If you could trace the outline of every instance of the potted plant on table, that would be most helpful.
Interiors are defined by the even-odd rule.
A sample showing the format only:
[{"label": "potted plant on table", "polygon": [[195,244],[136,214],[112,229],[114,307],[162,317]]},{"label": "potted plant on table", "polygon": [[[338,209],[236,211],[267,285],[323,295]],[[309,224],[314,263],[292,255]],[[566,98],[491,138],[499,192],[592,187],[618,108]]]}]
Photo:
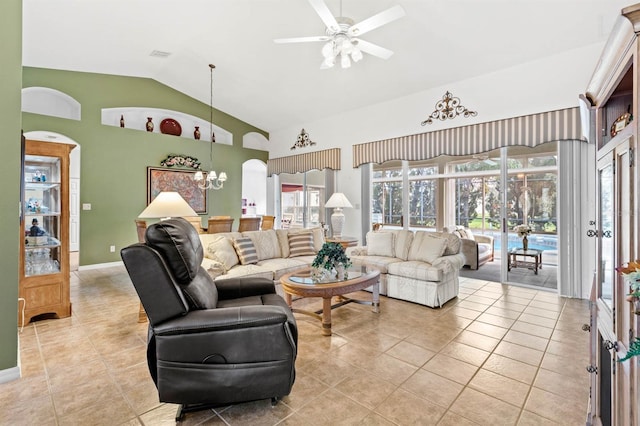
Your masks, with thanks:
[{"label": "potted plant on table", "polygon": [[311,266],[314,270],[315,278],[321,281],[327,277],[332,278],[336,275],[338,279],[342,280],[347,278],[346,269],[352,264],[350,259],[346,254],[342,244],[327,242],[329,243],[324,243],[321,249],[317,254]]}]

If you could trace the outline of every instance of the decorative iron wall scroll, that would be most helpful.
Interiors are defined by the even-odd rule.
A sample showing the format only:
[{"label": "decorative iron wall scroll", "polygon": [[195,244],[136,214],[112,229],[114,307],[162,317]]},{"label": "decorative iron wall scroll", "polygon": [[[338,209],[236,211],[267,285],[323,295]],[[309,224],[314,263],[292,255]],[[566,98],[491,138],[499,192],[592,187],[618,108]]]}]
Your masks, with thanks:
[{"label": "decorative iron wall scroll", "polygon": [[421,123],[422,126],[433,123],[433,119],[444,121],[448,119],[453,119],[459,115],[463,115],[465,118],[477,116],[477,112],[468,110],[468,109],[460,104],[460,99],[456,97],[453,97],[451,93],[447,91],[441,100],[436,103],[435,107],[436,109],[430,114],[429,118]]}]

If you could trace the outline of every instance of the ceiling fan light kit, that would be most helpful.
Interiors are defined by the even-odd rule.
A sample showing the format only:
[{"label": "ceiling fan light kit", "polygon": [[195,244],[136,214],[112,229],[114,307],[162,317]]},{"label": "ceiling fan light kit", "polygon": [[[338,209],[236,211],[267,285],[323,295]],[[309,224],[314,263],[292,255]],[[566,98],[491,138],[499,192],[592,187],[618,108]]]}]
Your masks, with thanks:
[{"label": "ceiling fan light kit", "polygon": [[326,43],[322,46],[321,51],[323,58],[320,68],[327,69],[335,66],[338,56],[340,57],[340,64],[342,68],[350,68],[352,60],[355,64],[364,58],[363,52],[387,60],[394,52],[383,47],[355,38],[406,15],[404,9],[398,5],[379,13],[356,24],[352,19],[345,17],[334,17],[323,0],[309,0],[309,2],[326,26],[326,35],[322,36],[275,39],[274,43],[292,43],[321,41]]}]

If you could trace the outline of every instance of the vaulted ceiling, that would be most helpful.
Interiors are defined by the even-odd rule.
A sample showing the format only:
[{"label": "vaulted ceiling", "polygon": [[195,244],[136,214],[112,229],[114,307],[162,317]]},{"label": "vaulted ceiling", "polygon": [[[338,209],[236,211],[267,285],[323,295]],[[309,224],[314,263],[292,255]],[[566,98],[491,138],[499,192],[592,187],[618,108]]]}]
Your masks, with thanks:
[{"label": "vaulted ceiling", "polygon": [[[488,73],[606,40],[615,20],[628,1],[608,0],[325,0],[333,15],[343,15],[358,22],[399,3],[406,10],[406,16],[366,34],[363,39],[394,51],[387,61],[369,55],[349,68],[320,70],[322,43],[274,44],[274,38],[324,35],[325,26],[307,0],[23,0],[23,64],[28,66],[151,78],[209,104],[209,63],[214,63],[214,106],[267,131],[274,131],[289,125],[311,121],[375,103]],[[152,56],[153,51],[169,53],[164,57]]]}]

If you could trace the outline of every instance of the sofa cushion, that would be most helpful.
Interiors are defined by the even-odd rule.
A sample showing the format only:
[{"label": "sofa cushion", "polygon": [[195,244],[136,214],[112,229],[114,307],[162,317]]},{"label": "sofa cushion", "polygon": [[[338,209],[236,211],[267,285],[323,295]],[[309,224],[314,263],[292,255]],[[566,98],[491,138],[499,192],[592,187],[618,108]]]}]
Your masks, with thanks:
[{"label": "sofa cushion", "polygon": [[304,232],[302,233],[290,233],[288,234],[290,257],[304,256],[313,255],[316,253],[313,238],[312,232]]},{"label": "sofa cushion", "polygon": [[445,256],[450,255],[454,255],[460,253],[462,243],[461,238],[465,237],[460,237],[459,232],[455,231],[453,233],[449,233],[445,227],[445,232],[431,232],[432,235],[438,237],[447,239],[447,245],[444,254]]},{"label": "sofa cushion", "polygon": [[258,255],[258,259],[262,260],[283,257],[275,230],[271,229],[271,230],[243,232],[243,236],[251,238]]},{"label": "sofa cushion", "polygon": [[216,260],[208,259],[203,259],[202,267],[206,270],[210,277],[214,279],[227,273],[228,270],[223,263]]},{"label": "sofa cushion", "polygon": [[365,264],[374,267],[380,271],[380,274],[384,274],[388,273],[388,266],[393,263],[403,262],[402,260],[394,257],[378,256],[359,256],[355,255],[350,257],[351,261],[355,264]]},{"label": "sofa cushion", "polygon": [[208,244],[205,253],[205,257],[222,263],[227,270],[238,264],[240,262],[231,240],[225,237],[218,237]]},{"label": "sofa cushion", "polygon": [[285,274],[301,269],[310,264],[310,262],[306,262],[304,257],[297,257],[293,258],[276,258],[260,261],[256,264],[262,268],[267,269],[273,272],[273,279],[278,280]]},{"label": "sofa cushion", "polygon": [[491,252],[492,248],[493,247],[489,244],[483,243],[478,243],[477,245],[478,253],[480,257],[486,253]]},{"label": "sofa cushion", "polygon": [[447,239],[438,237],[428,232],[420,231],[415,234],[414,239],[411,245],[408,258],[409,261],[421,261],[431,263],[443,255],[447,245]]},{"label": "sofa cushion", "polygon": [[442,281],[443,277],[443,272],[442,270],[422,261],[406,261],[393,263],[388,265],[388,273],[392,275],[424,281],[433,281],[435,282]]},{"label": "sofa cushion", "polygon": [[404,260],[408,260],[408,255],[410,247],[414,237],[414,232],[407,230],[398,230],[393,232],[395,236],[394,243],[395,257]]},{"label": "sofa cushion", "polygon": [[237,265],[231,269],[225,274],[216,278],[216,280],[221,279],[225,279],[237,277],[252,277],[265,278],[273,280],[273,272],[266,268],[259,266],[255,264],[250,264],[246,265]]},{"label": "sofa cushion", "polygon": [[366,236],[367,254],[371,256],[378,256],[395,257],[395,252],[394,248],[395,234],[388,232],[368,232]]},{"label": "sofa cushion", "polygon": [[233,245],[235,249],[239,259],[240,263],[243,265],[253,264],[258,262],[258,257],[256,249],[252,241],[249,237],[241,237],[233,240]]}]

